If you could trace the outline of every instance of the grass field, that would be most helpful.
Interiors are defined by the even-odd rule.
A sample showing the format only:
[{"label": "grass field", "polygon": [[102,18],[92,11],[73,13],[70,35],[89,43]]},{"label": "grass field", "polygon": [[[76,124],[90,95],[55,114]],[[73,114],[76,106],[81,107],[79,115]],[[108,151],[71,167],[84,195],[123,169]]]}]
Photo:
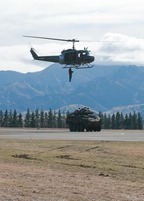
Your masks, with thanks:
[{"label": "grass field", "polygon": [[[59,201],[94,200],[104,201],[115,200],[126,201],[133,200],[144,201],[144,191],[143,193],[144,185],[143,183],[144,179],[144,142],[95,142],[73,141],[59,141],[37,140],[0,140],[0,186],[2,186],[0,197],[2,201],[13,200],[48,200]],[[13,190],[13,185],[15,186]]]}]

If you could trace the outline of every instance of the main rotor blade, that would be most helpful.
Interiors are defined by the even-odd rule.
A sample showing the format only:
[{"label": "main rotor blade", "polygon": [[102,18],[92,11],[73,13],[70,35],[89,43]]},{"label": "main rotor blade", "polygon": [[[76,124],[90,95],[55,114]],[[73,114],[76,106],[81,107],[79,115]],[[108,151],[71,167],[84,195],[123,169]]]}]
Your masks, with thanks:
[{"label": "main rotor blade", "polygon": [[42,37],[34,36],[30,36],[24,35],[23,37],[35,38],[42,39],[55,40],[61,41],[72,42],[79,42],[79,40],[73,39],[62,39],[52,38]]}]

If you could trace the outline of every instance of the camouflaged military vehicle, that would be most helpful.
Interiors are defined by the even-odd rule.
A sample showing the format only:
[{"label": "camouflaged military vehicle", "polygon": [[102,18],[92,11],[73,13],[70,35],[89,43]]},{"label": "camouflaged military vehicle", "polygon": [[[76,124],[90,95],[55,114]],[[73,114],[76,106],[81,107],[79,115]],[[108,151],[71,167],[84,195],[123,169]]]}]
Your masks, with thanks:
[{"label": "camouflaged military vehicle", "polygon": [[76,132],[74,131],[82,132],[86,130],[87,131],[100,131],[101,129],[101,120],[99,116],[94,112],[89,109],[90,108],[84,107],[82,108],[80,108],[71,113],[67,115],[66,122],[68,125],[71,132]]}]

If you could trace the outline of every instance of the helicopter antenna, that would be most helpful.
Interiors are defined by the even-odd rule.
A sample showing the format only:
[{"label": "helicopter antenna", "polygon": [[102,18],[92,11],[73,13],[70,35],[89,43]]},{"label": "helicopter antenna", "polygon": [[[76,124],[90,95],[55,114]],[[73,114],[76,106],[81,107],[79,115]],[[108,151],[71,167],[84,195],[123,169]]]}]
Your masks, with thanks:
[{"label": "helicopter antenna", "polygon": [[55,40],[61,41],[72,42],[73,44],[73,49],[75,49],[75,42],[79,42],[79,40],[73,39],[65,39],[51,38],[44,37],[32,36],[24,35],[23,37],[35,38],[42,39]]}]

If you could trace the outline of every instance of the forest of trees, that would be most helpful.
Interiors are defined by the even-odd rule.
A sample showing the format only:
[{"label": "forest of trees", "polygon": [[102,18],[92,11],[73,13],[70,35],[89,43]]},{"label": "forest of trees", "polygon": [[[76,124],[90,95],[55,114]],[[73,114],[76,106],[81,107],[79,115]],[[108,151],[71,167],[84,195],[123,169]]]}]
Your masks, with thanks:
[{"label": "forest of trees", "polygon": [[135,112],[124,115],[121,113],[117,112],[116,114],[110,115],[99,113],[100,118],[101,116],[102,122],[102,128],[107,129],[143,129],[143,120],[140,113],[137,113]]},{"label": "forest of trees", "polygon": [[34,128],[64,128],[66,127],[65,118],[66,120],[66,115],[62,115],[60,111],[57,114],[50,109],[48,112],[44,112],[43,110],[39,111],[37,108],[35,111],[30,111],[28,108],[27,111],[25,114],[19,113],[15,110],[14,111],[10,110],[11,111],[6,110],[5,112],[1,111],[0,112],[0,127],[14,127],[21,128],[19,127]]},{"label": "forest of trees", "polygon": [[[37,109],[34,111],[30,111],[28,108],[25,114],[19,113],[15,110],[11,111],[13,110],[7,111],[9,110],[4,111],[0,110],[0,127],[15,127],[19,128],[23,127],[30,128],[65,128],[67,127],[66,122],[66,114],[62,114],[60,110],[59,110],[57,114],[56,112],[51,110],[51,109],[47,112]],[[143,129],[143,120],[140,113],[133,112],[133,113],[128,114],[124,115],[121,113],[117,112],[116,114],[110,115],[104,114],[100,112],[99,115],[101,117],[102,121],[102,128],[105,129]]]}]

